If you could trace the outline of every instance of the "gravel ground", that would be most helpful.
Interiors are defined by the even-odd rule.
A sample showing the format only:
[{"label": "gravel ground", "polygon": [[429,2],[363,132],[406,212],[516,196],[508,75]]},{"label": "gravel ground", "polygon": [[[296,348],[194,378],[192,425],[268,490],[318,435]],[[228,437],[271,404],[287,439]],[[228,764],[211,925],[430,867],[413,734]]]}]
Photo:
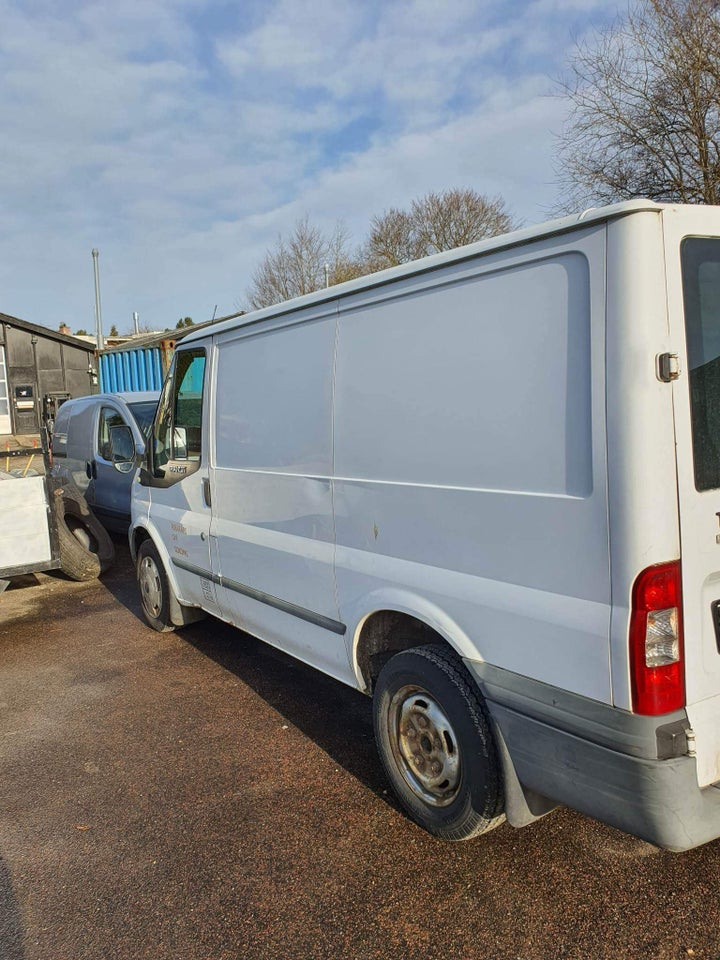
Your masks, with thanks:
[{"label": "gravel ground", "polygon": [[127,548],[118,542],[118,564],[102,583],[76,584],[48,574],[22,578],[0,598],[0,960],[219,960],[285,958],[528,960],[720,957],[720,841],[683,855],[668,854],[565,809],[519,832],[505,826],[469,844],[442,844],[406,820],[387,791],[373,743],[369,700],[216,621],[204,621],[176,634],[158,635],[142,624]]}]

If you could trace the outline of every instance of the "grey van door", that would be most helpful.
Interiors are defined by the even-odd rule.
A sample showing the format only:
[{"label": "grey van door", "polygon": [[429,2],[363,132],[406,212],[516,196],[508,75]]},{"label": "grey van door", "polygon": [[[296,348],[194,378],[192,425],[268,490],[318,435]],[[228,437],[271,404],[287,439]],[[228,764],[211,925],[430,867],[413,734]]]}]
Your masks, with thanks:
[{"label": "grey van door", "polygon": [[110,431],[113,426],[125,425],[132,428],[120,411],[110,403],[100,407],[97,430],[97,440],[95,456],[90,466],[92,478],[88,488],[88,499],[101,522],[108,528],[123,531],[127,530],[130,520],[130,494],[134,471],[134,464],[124,465],[120,467],[114,464]]}]

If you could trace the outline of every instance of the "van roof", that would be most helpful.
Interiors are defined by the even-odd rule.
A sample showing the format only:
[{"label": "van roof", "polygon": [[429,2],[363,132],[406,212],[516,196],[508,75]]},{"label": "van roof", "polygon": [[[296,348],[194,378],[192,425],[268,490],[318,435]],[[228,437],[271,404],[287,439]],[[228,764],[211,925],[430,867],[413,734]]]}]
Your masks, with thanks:
[{"label": "van roof", "polygon": [[80,397],[72,398],[62,405],[64,406],[68,403],[75,405],[79,403],[90,403],[107,400],[121,400],[128,404],[142,402],[157,401],[160,395],[160,391],[134,391],[132,392],[104,392],[95,394],[91,394]]},{"label": "van roof", "polygon": [[345,297],[362,290],[378,287],[399,279],[431,271],[445,265],[462,261],[476,256],[527,243],[536,239],[582,228],[589,224],[616,218],[637,212],[648,211],[659,213],[670,205],[646,199],[636,199],[596,208],[592,207],[579,214],[548,221],[470,244],[371,274],[258,310],[244,314],[234,315],[215,323],[210,327],[190,333],[183,340],[183,345],[232,329],[256,323],[269,318],[291,313]]}]

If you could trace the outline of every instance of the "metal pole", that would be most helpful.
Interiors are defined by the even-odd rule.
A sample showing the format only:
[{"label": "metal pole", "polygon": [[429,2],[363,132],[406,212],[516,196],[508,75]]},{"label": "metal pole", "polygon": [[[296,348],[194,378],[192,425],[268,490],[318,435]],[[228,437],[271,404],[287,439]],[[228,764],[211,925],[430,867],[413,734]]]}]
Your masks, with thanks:
[{"label": "metal pole", "polygon": [[133,316],[134,331],[135,335],[139,335],[139,315],[137,311],[133,311]]},{"label": "metal pole", "polygon": [[97,347],[98,351],[104,350],[104,340],[102,330],[102,321],[100,297],[99,272],[98,263],[99,253],[97,249],[93,249],[92,254],[94,265],[95,299],[96,307],[96,325]]},{"label": "metal pole", "polygon": [[42,417],[42,409],[40,405],[40,388],[37,355],[37,348],[38,338],[34,333],[31,337],[31,343],[33,355],[34,379],[35,383],[34,390],[34,403],[37,428],[41,431],[43,426]]}]

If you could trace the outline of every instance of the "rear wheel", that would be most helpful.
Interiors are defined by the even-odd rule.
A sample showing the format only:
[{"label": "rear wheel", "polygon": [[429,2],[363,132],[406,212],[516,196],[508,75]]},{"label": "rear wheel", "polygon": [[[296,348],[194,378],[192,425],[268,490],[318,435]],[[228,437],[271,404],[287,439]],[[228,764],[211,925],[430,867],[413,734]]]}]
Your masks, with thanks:
[{"label": "rear wheel", "polygon": [[503,821],[504,800],[500,768],[490,722],[481,698],[460,660],[443,646],[414,647],[395,655],[384,666],[378,678],[374,694],[374,720],[376,741],[383,766],[399,800],[412,819],[433,835],[449,840],[469,839],[493,828]]},{"label": "rear wheel", "polygon": [[165,570],[156,547],[152,541],[147,539],[139,546],[136,570],[143,615],[148,625],[158,632],[169,632],[176,628],[170,618],[170,589]]}]

